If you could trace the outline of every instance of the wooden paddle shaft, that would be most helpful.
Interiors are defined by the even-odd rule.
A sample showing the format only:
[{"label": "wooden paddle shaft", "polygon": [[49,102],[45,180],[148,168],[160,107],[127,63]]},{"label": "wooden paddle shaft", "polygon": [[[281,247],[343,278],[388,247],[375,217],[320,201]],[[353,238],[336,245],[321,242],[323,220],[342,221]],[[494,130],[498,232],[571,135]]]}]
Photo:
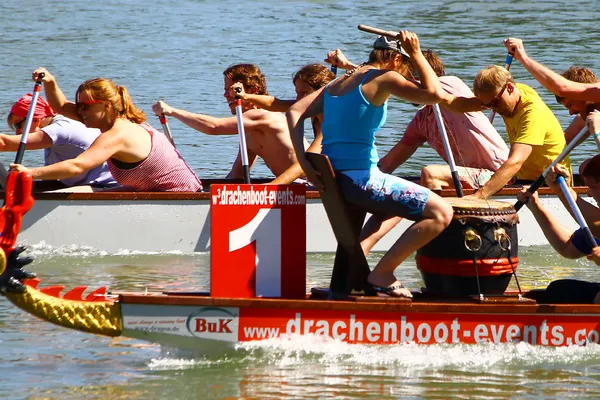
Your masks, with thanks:
[{"label": "wooden paddle shaft", "polygon": [[358,24],[358,29],[362,31],[383,36],[390,38],[396,39],[400,39],[400,35],[399,32],[389,31],[384,30],[365,25],[361,24],[359,26]]}]

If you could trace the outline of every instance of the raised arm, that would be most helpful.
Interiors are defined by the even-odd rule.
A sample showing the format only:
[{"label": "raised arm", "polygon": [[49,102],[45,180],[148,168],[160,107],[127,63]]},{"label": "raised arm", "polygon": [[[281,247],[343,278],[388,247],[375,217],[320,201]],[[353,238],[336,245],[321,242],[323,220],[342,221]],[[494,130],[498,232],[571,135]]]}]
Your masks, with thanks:
[{"label": "raised arm", "polygon": [[37,81],[40,73],[46,74],[42,80],[47,101],[55,112],[75,120],[82,121],[77,111],[76,104],[67,100],[67,98],[59,87],[54,77],[45,68],[41,67],[32,72],[32,80]]},{"label": "raised arm", "polygon": [[336,67],[347,70],[355,68],[359,65],[356,64],[347,59],[347,58],[340,49],[329,51],[326,58],[324,61]]},{"label": "raised arm", "polygon": [[269,111],[282,112],[286,112],[295,102],[295,100],[282,100],[270,95],[263,95],[253,94],[245,92],[242,82],[236,82],[231,86],[230,90],[235,93],[238,97],[251,103],[258,107]]},{"label": "raised arm", "polygon": [[560,97],[565,97],[576,100],[595,102],[600,102],[600,83],[595,83],[587,84],[570,81],[562,76],[529,57],[525,51],[522,40],[517,38],[508,38],[503,42],[509,51],[514,53],[514,58],[518,60],[532,75],[539,83],[554,94]]}]

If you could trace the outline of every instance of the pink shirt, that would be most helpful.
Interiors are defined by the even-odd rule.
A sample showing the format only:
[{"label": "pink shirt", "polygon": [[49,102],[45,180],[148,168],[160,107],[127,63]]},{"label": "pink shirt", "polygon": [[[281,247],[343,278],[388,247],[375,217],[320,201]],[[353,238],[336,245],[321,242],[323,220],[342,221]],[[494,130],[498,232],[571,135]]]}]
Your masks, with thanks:
[{"label": "pink shirt", "polygon": [[[490,122],[487,116],[480,112],[458,113],[451,112],[440,107],[449,139],[455,162],[459,166],[477,168],[483,168],[495,171],[508,159],[509,150],[506,144]],[[404,135],[400,142],[408,146],[421,145],[426,142],[447,162],[447,158],[432,106],[425,106],[419,110],[407,127]],[[465,83],[457,77],[451,76],[441,76],[439,80],[444,90],[453,95],[464,97],[474,97],[473,93]]]},{"label": "pink shirt", "polygon": [[112,159],[108,160],[109,171],[120,185],[131,187],[136,191],[199,191],[202,187],[201,182],[166,137],[146,123],[141,123],[141,127],[147,130],[151,137],[152,144],[150,153],[143,161],[133,168],[122,169],[115,165]]}]

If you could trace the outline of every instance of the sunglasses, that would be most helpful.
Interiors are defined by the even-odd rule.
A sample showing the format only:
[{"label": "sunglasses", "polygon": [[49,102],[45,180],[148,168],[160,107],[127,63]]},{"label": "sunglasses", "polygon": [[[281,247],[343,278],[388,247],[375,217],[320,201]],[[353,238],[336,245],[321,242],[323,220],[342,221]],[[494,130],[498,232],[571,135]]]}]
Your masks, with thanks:
[{"label": "sunglasses", "polygon": [[494,99],[488,103],[482,103],[483,106],[487,108],[494,108],[498,107],[500,103],[500,99],[507,87],[507,82],[502,89]]},{"label": "sunglasses", "polygon": [[21,129],[26,120],[26,118],[25,118],[20,121],[12,124],[11,123],[11,127],[13,131],[18,131],[16,130]]},{"label": "sunglasses", "polygon": [[82,110],[84,111],[88,110],[91,105],[103,103],[105,102],[102,100],[91,100],[87,102],[82,102],[78,101],[76,102],[76,106],[78,110]]}]

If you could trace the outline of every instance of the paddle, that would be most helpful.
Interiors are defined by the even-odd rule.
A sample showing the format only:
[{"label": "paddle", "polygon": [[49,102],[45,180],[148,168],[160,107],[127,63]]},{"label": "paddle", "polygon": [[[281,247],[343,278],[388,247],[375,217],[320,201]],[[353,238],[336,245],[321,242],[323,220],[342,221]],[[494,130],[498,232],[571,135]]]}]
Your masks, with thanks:
[{"label": "paddle", "polygon": [[397,39],[401,38],[399,32],[387,31],[369,26],[361,24],[359,26],[358,24],[358,29],[365,32],[376,34],[382,36],[388,37],[389,38]]},{"label": "paddle", "polygon": [[[251,183],[246,141],[242,113],[242,100],[236,96],[235,104],[236,104],[235,108],[236,112],[238,132],[239,136],[239,144],[243,170],[244,178],[244,183],[249,184]],[[236,88],[236,93],[241,93],[241,88]]]},{"label": "paddle", "polygon": [[[505,68],[507,71],[510,70],[511,65],[513,60],[513,54],[509,52],[507,55],[505,63]],[[493,109],[492,112],[492,114],[490,116],[490,122],[493,123],[496,113]]]},{"label": "paddle", "polygon": [[434,112],[439,130],[442,137],[444,147],[447,155],[452,177],[456,190],[458,198],[463,197],[463,193],[461,184],[459,178],[449,141],[443,118],[438,103],[433,105]]},{"label": "paddle", "polygon": [[[585,138],[588,133],[588,129],[586,125],[565,147],[564,149],[556,158],[542,173],[533,183],[528,190],[529,193],[533,194],[542,184],[549,170],[557,164],[563,161],[574,148]],[[514,206],[515,210],[518,211],[522,208],[525,203],[520,201],[517,201]]]},{"label": "paddle", "polygon": [[166,116],[162,113],[159,117],[160,122],[162,125],[164,134],[174,147],[176,147],[173,138]]},{"label": "paddle", "polygon": [[337,66],[332,65],[330,68],[331,72],[335,75],[337,75],[337,70],[338,70]]},{"label": "paddle", "polygon": [[586,239],[591,247],[589,248],[593,248],[598,245],[595,238],[591,232],[580,210],[575,201],[571,195],[569,188],[563,176],[558,176],[557,180],[563,193],[576,220],[579,225],[583,230],[585,234]]},{"label": "paddle", "polygon": [[14,163],[17,164],[21,164],[24,154],[27,143],[28,136],[32,123],[36,105],[39,95],[41,91],[42,84],[42,80],[46,74],[40,72],[34,86],[32,99],[30,105],[26,119],[24,128]]}]

